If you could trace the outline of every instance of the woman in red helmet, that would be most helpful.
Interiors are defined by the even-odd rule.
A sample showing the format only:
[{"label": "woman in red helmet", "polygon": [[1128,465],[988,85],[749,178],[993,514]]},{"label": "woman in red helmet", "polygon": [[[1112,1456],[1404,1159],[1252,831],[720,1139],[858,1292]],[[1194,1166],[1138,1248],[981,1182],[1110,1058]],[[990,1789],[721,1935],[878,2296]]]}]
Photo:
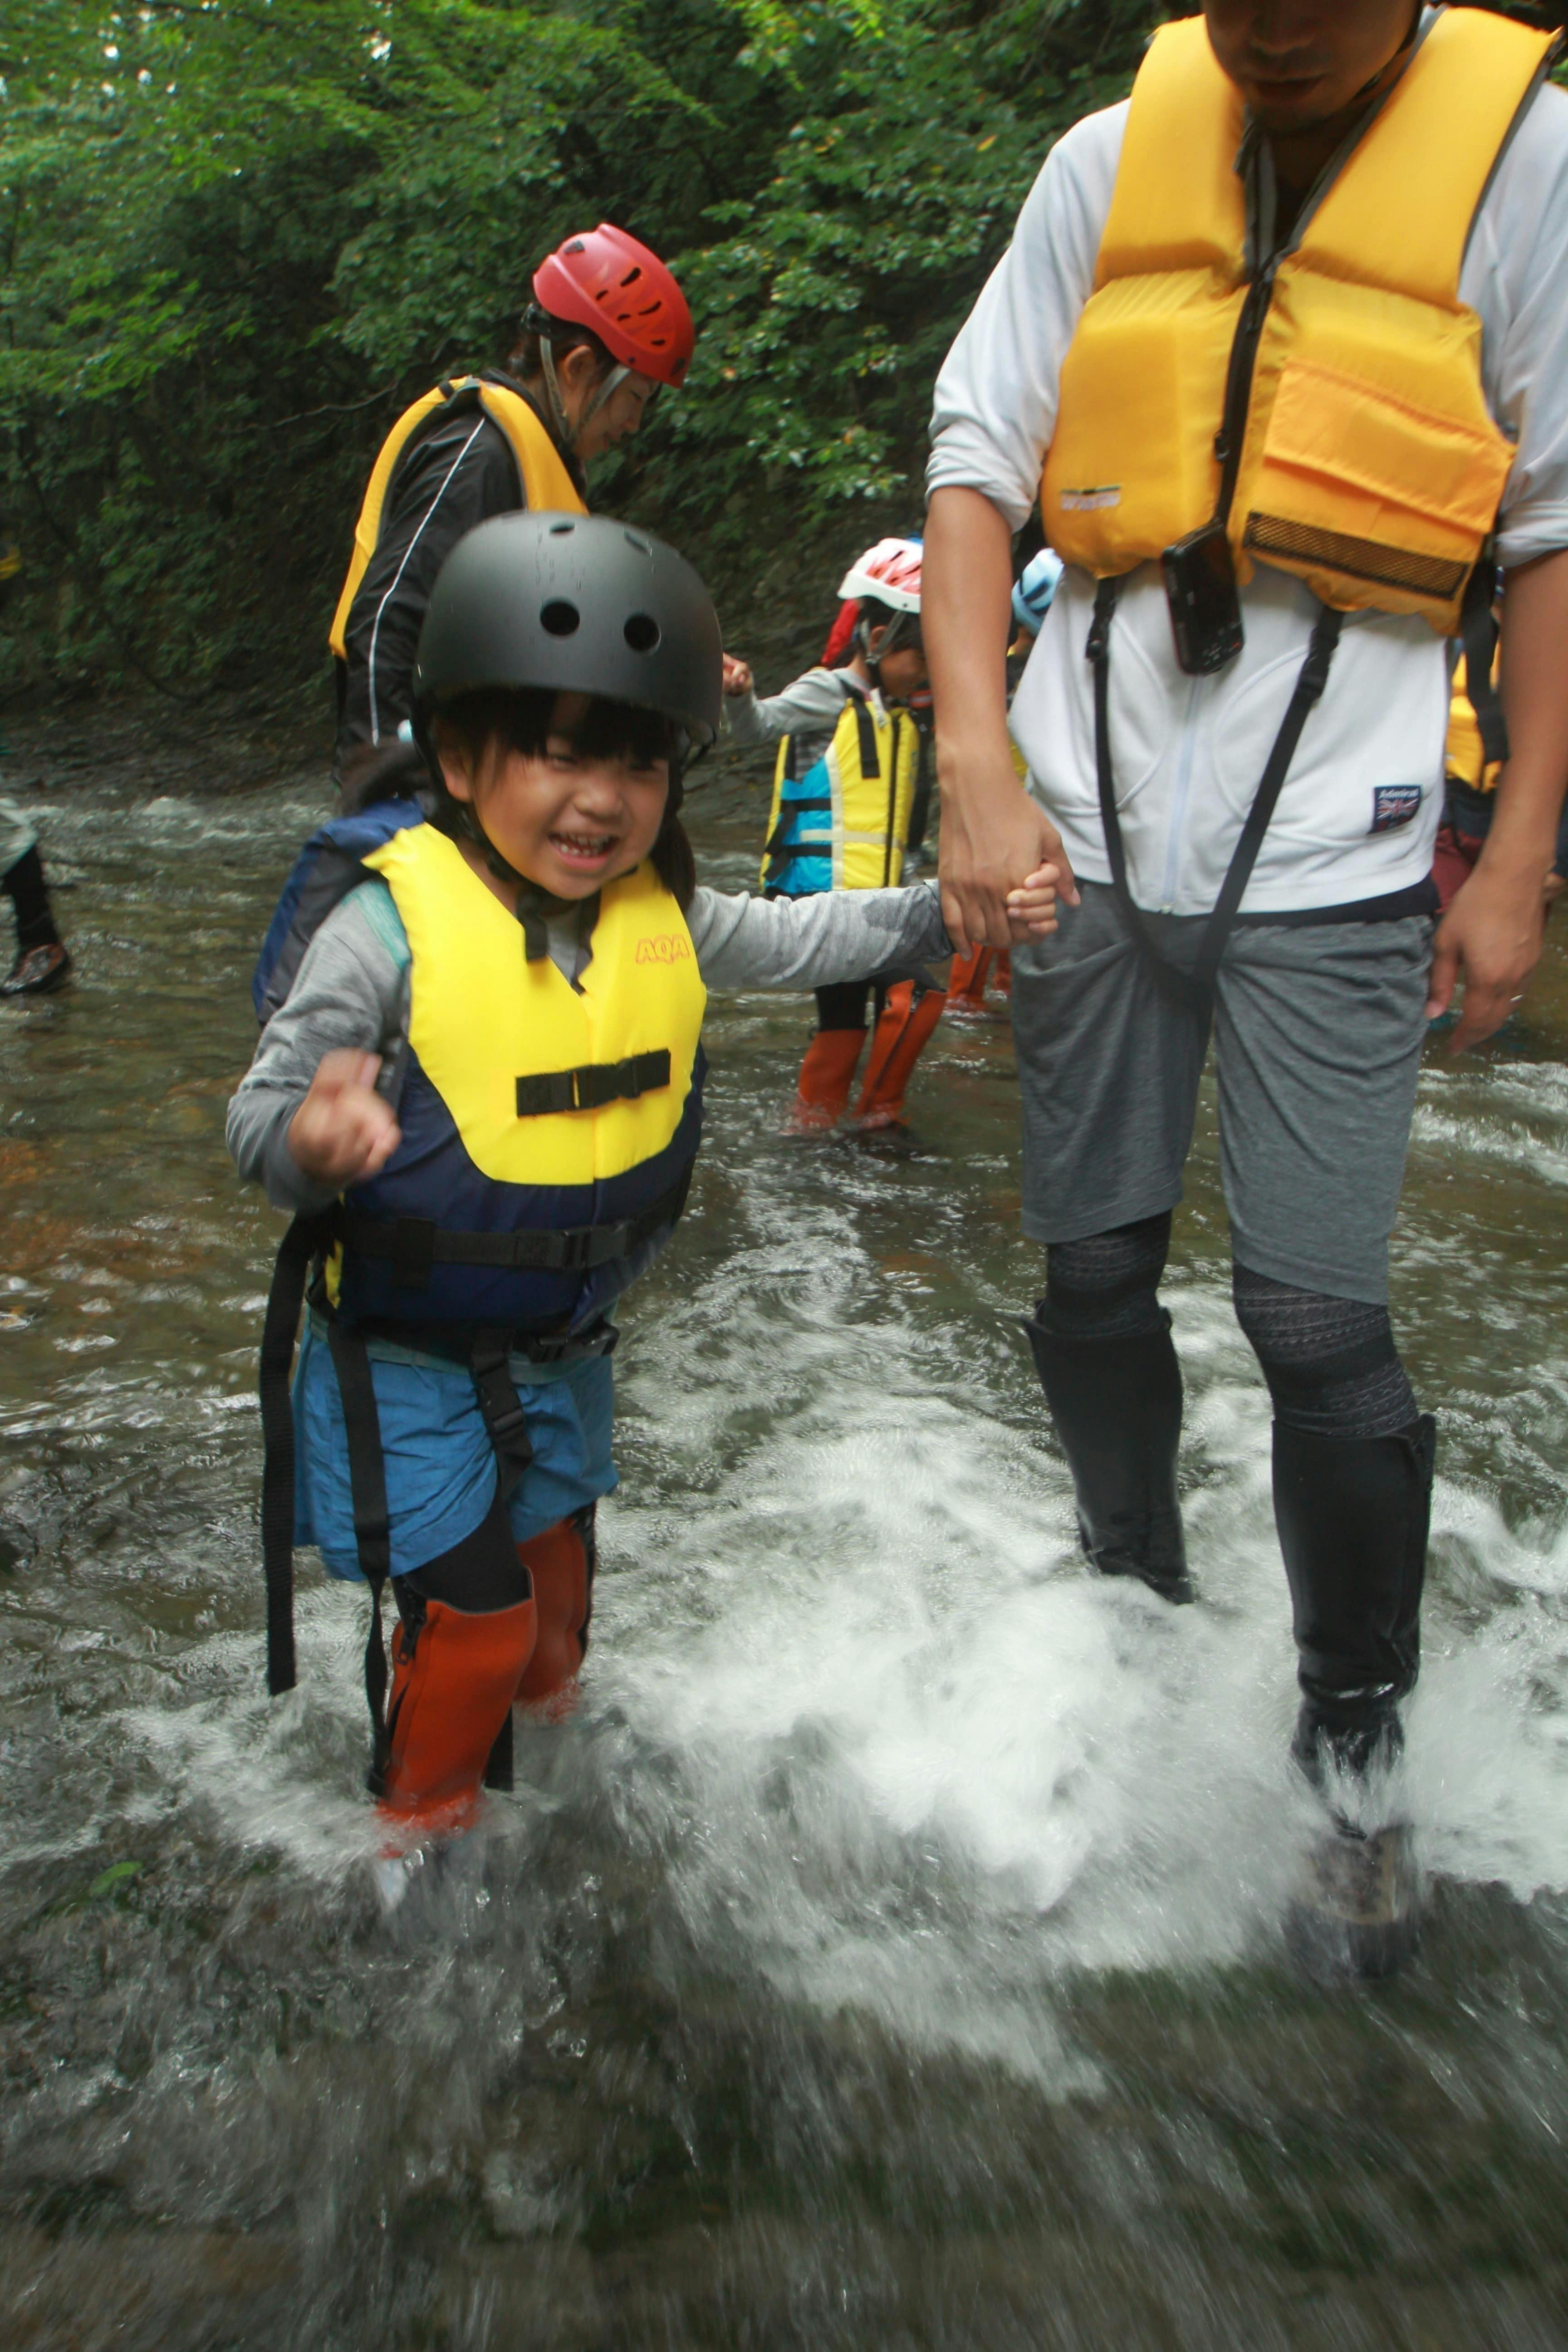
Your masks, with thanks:
[{"label": "woman in red helmet", "polygon": [[519,509],[586,511],[584,467],[638,427],[660,386],[683,383],[696,341],[689,307],[673,275],[650,249],[621,229],[603,223],[595,230],[569,237],[537,269],[519,341],[505,367],[448,377],[406,410],[386,437],[370,478],[330,637],[337,663],[339,717],[335,769],[350,805],[418,785],[423,766],[409,736],[413,657],[431,589],[448,552],[471,528],[495,515]]}]

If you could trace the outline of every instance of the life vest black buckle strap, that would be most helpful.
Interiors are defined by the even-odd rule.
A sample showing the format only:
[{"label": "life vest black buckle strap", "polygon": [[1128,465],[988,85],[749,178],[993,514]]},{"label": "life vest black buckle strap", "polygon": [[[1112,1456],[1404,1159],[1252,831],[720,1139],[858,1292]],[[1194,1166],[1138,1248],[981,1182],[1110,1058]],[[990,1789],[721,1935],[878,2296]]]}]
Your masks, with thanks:
[{"label": "life vest black buckle strap", "polygon": [[[637,1215],[616,1223],[551,1231],[468,1232],[434,1228],[428,1236],[430,1262],[437,1265],[466,1265],[504,1271],[525,1269],[567,1272],[589,1271],[631,1252],[661,1228],[677,1221],[684,1207],[690,1181],[689,1166],[676,1184]],[[368,1258],[398,1263],[400,1227],[421,1225],[424,1221],[371,1219],[340,1206],[316,1230]],[[423,1264],[426,1235],[419,1234],[419,1262]]]},{"label": "life vest black buckle strap", "polygon": [[395,1279],[400,1286],[418,1289],[428,1288],[435,1263],[437,1225],[434,1220],[404,1216],[395,1220],[389,1230],[390,1254],[395,1266]]},{"label": "life vest black buckle strap", "polygon": [[617,1100],[636,1100],[645,1093],[668,1087],[671,1080],[671,1058],[668,1049],[658,1049],[628,1057],[618,1063],[588,1065],[564,1071],[521,1076],[516,1080],[516,1116],[521,1118],[603,1108]]},{"label": "life vest black buckle strap", "polygon": [[499,1489],[502,1501],[510,1501],[533,1458],[533,1450],[527,1435],[526,1415],[510,1370],[510,1334],[506,1330],[482,1329],[475,1331],[469,1360],[470,1373],[480,1411],[496,1455]]}]

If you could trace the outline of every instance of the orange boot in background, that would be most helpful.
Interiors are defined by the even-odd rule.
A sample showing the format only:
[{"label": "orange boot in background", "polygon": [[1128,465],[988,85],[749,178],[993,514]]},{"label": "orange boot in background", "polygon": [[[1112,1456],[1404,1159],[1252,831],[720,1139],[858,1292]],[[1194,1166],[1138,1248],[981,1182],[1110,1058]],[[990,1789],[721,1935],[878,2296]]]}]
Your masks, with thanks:
[{"label": "orange boot in background", "polygon": [[423,1620],[414,1628],[399,1622],[392,1637],[393,1680],[387,1716],[387,1752],[379,1794],[382,1815],[423,1835],[453,1833],[468,1827],[476,1810],[486,1768],[534,1652],[538,1628],[536,1603],[531,1598],[507,1608],[481,1612],[462,1612],[437,1601],[426,1601]]},{"label": "orange boot in background", "polygon": [[946,1000],[941,987],[926,987],[917,997],[913,982],[901,982],[889,990],[873,1036],[870,1057],[858,1112],[858,1126],[865,1132],[902,1124],[905,1089],[921,1050],[941,1019]]},{"label": "orange boot in background", "polygon": [[945,1003],[949,1011],[960,1014],[984,1014],[985,1011],[985,981],[994,950],[986,945],[973,948],[968,957],[954,957],[951,968]]},{"label": "orange boot in background", "polygon": [[798,1077],[796,1097],[788,1124],[790,1132],[800,1133],[830,1129],[844,1113],[867,1032],[864,1028],[819,1030],[808,1045]]},{"label": "orange boot in background", "polygon": [[518,1703],[530,1706],[547,1720],[559,1720],[570,1714],[575,1703],[578,1675],[587,1645],[595,1554],[592,1509],[559,1522],[517,1546],[518,1556],[532,1580],[539,1632],[532,1654],[517,1690]]}]

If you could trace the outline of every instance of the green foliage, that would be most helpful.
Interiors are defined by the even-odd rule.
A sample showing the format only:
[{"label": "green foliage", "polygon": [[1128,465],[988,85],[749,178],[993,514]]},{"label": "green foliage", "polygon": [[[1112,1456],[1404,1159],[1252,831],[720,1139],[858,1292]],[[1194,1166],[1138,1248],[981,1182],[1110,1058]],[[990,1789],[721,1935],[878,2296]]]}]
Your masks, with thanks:
[{"label": "green foliage", "polygon": [[24,559],[0,643],[6,684],[150,675],[174,691],[302,670],[317,661],[366,470],[386,425],[443,370],[503,354],[537,259],[572,228],[605,217],[633,229],[676,264],[700,325],[690,386],[597,476],[595,500],[658,526],[722,573],[808,541],[836,550],[915,514],[931,380],[1051,141],[1070,120],[1123,89],[1143,32],[1164,10],[1142,0],[37,0],[0,38],[0,503]]}]

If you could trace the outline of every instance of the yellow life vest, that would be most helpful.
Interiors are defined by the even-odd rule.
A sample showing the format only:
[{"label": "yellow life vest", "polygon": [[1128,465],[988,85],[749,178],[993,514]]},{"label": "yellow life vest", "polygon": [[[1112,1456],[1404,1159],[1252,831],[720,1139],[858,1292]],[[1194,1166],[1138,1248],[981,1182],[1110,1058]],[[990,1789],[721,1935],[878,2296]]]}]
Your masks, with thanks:
[{"label": "yellow life vest", "polygon": [[387,435],[372,472],[355,529],[353,551],[330,632],[330,648],[341,659],[346,658],[345,635],[351,607],[377,544],[386,495],[400,458],[411,436],[425,419],[459,394],[474,388],[485,414],[504,434],[516,462],[528,510],[585,513],[587,509],[548,431],[526,399],[505,386],[469,374],[445,381],[406,409]]},{"label": "yellow life vest", "polygon": [[1243,309],[1262,310],[1227,530],[1242,583],[1258,561],[1298,575],[1331,608],[1420,614],[1440,634],[1453,634],[1466,582],[1492,526],[1513,452],[1482,396],[1480,320],[1457,292],[1470,226],[1510,131],[1552,60],[1554,39],[1474,7],[1442,11],[1274,274],[1247,286],[1245,185],[1233,165],[1244,131],[1242,98],[1216,62],[1201,16],[1157,31],[1136,80],[1094,288],[1063,365],[1058,415],[1040,488],[1047,537],[1064,559],[1106,579],[1152,559],[1215,514],[1223,472],[1215,445]]},{"label": "yellow life vest", "polygon": [[805,896],[834,888],[868,888],[895,886],[900,881],[921,755],[917,725],[907,711],[887,709],[879,697],[849,692],[828,749],[802,775],[792,735],[780,739],[766,844],[759,876],[760,886],[785,897]]},{"label": "yellow life vest", "polygon": [[[344,1196],[350,1221],[338,1301],[351,1316],[513,1327],[561,1320],[574,1311],[589,1272],[629,1247],[615,1236],[664,1204],[684,1185],[700,1139],[702,1064],[699,1041],[706,994],[683,912],[647,863],[602,890],[589,961],[574,985],[547,955],[528,961],[521,923],[478,877],[450,837],[426,823],[401,830],[362,859],[388,884],[411,950],[409,1063],[396,1107],[402,1140],[382,1171]],[[471,1259],[429,1265],[414,1289],[376,1239],[423,1226],[458,1235],[568,1233],[574,1248],[560,1265],[499,1269]],[[605,1251],[595,1251],[590,1229],[606,1234]]]},{"label": "yellow life vest", "polygon": [[1479,793],[1489,793],[1496,790],[1503,761],[1485,758],[1479,726],[1468,694],[1467,659],[1461,655],[1455,670],[1445,758],[1446,772]]}]

